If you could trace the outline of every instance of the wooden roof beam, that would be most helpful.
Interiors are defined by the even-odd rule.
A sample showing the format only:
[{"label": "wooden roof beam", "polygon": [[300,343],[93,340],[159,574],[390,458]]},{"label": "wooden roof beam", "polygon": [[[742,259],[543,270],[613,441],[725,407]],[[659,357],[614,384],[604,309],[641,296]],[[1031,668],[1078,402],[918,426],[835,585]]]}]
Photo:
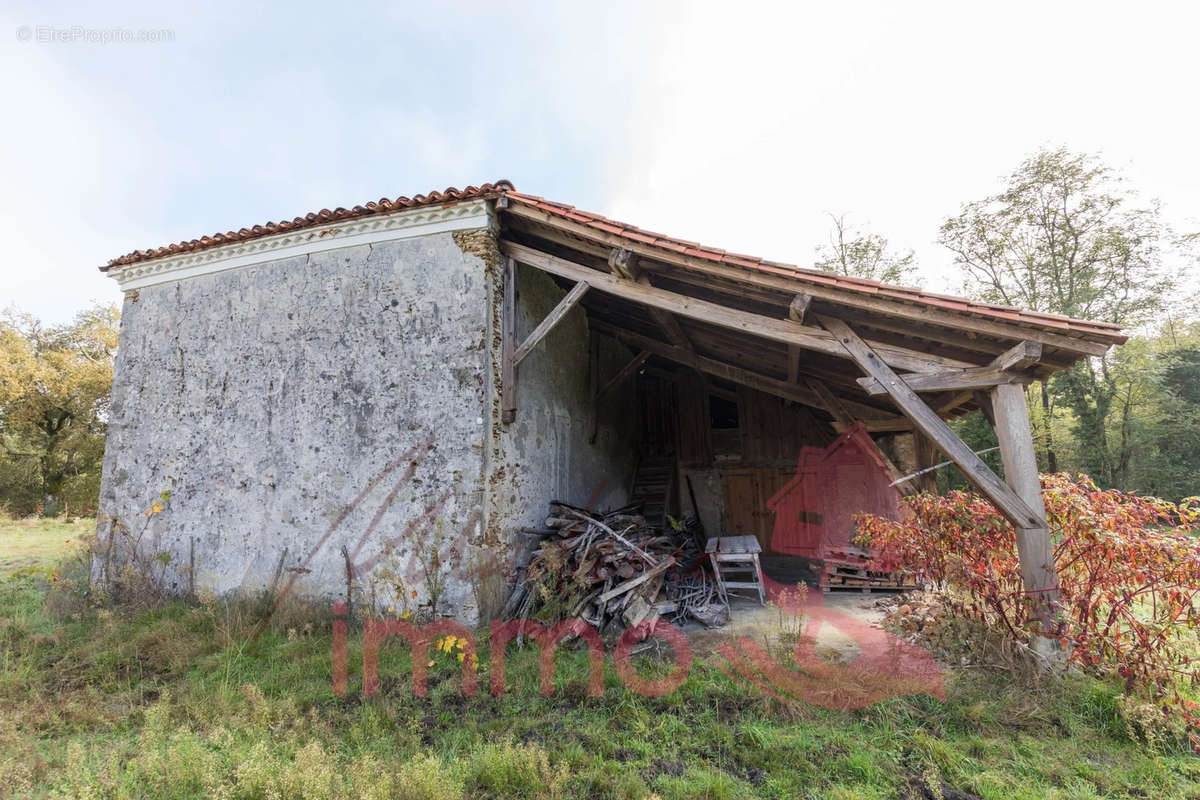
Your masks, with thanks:
[{"label": "wooden roof beam", "polygon": [[[852,325],[864,325],[878,331],[922,339],[962,351],[993,357],[1004,349],[1004,342],[978,338],[977,333],[995,337],[997,333],[972,330],[965,331],[965,336],[960,332],[913,326],[911,320],[883,315],[873,310],[869,314],[845,305],[849,313],[843,316]],[[583,239],[553,228],[536,226],[536,221],[514,216],[515,228],[519,231],[600,259],[607,258],[612,249],[598,242]],[[713,277],[685,270],[663,271],[663,264],[646,263],[643,275],[650,274],[668,276],[674,281],[707,288],[720,292],[733,291],[732,287],[713,285]],[[787,296],[768,288],[747,286],[743,283],[739,290],[743,296],[786,309],[791,308]],[[1064,368],[1078,359],[1079,353],[1073,350],[1050,357],[1040,368],[1052,370]],[[1004,338],[1017,338],[1024,336],[1025,331]],[[732,284],[733,279],[721,278],[718,279]],[[799,295],[793,297],[791,302],[795,302]],[[810,300],[813,295],[805,294]]]},{"label": "wooden roof beam", "polygon": [[[648,306],[647,309],[656,322],[663,330],[672,344],[692,351],[694,348],[690,340],[682,329],[674,315],[655,306]],[[652,286],[650,278],[644,274],[637,278],[638,283],[648,287]]]},{"label": "wooden roof beam", "polygon": [[600,388],[596,395],[597,399],[602,399],[611,391],[629,379],[645,362],[653,354],[646,350],[642,350],[629,361],[608,381]]},{"label": "wooden roof beam", "polygon": [[[528,265],[573,281],[584,281],[594,289],[645,305],[659,308],[674,314],[847,359],[846,352],[827,331],[728,307],[720,304],[634,283],[508,240],[501,240],[500,247],[504,254]],[[914,372],[938,372],[955,367],[971,367],[971,364],[881,343],[873,343],[873,347],[889,365]]]},{"label": "wooden roof beam", "polygon": [[[815,408],[824,408],[821,398],[809,389],[766,376],[659,341],[597,320],[592,323],[593,330],[613,337],[632,347],[649,352],[656,356],[685,365],[717,377]],[[864,423],[881,422],[894,423],[898,421],[911,426],[904,418],[893,416],[873,407],[858,404],[851,401],[842,401],[845,406],[862,417]]]},{"label": "wooden roof beam", "polygon": [[[1041,357],[1042,347],[1040,343],[1025,341],[999,355],[986,367],[953,370],[939,373],[900,376],[911,389],[918,392],[925,392],[990,388],[1002,384],[1027,383],[1035,378],[1024,371],[1038,363]],[[880,395],[888,393],[886,388],[874,377],[865,377],[857,380],[870,395]]]},{"label": "wooden roof beam", "polygon": [[[1055,333],[1040,327],[1029,327],[974,315],[907,303],[897,300],[813,283],[805,285],[804,291],[816,298],[882,314],[969,332],[973,331],[1011,340],[1030,340],[1083,355],[1100,356],[1106,354],[1111,344]],[[646,258],[733,281],[773,289],[794,297],[802,277],[794,278],[734,267],[629,240],[624,237],[560,218],[543,211],[514,202],[504,213],[529,219],[586,240],[593,241],[612,247],[625,247]]]},{"label": "wooden roof beam", "polygon": [[909,432],[913,430],[914,426],[911,420],[903,416],[899,416],[891,418],[878,420],[870,419],[859,419],[858,422],[864,426],[869,433],[898,433]]}]

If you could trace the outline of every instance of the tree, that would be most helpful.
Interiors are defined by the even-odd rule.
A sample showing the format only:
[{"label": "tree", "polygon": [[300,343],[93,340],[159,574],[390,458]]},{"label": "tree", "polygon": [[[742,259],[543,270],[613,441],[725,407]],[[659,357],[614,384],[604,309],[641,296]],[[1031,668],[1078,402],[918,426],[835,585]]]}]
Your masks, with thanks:
[{"label": "tree", "polygon": [[34,317],[9,311],[0,320],[0,476],[0,503],[24,513],[39,505],[47,516],[61,511],[65,494],[71,494],[77,507],[95,506],[103,451],[106,418],[120,314],[115,306],[97,306],[79,314],[71,324],[46,329]]},{"label": "tree", "polygon": [[[1178,279],[1165,265],[1164,251],[1171,247],[1170,233],[1156,204],[1143,204],[1125,185],[1121,177],[1092,157],[1061,149],[1041,151],[1018,166],[1002,193],[965,205],[959,215],[943,223],[939,241],[951,250],[966,279],[966,292],[982,300],[1039,311],[1115,323],[1127,327],[1141,325],[1162,309]],[[1041,434],[1048,470],[1059,469],[1051,427],[1054,395],[1073,413],[1075,435],[1081,445],[1082,466],[1104,485],[1111,486],[1123,479],[1122,465],[1128,462],[1127,442],[1108,440],[1112,415],[1131,408],[1118,402],[1119,376],[1114,372],[1115,356],[1084,360],[1040,387],[1043,428]]]},{"label": "tree", "polygon": [[1200,494],[1200,321],[1182,325],[1171,320],[1155,337],[1135,338],[1121,350],[1137,354],[1131,358],[1128,371],[1134,375],[1127,380],[1145,395],[1138,411],[1126,416],[1132,456],[1128,465],[1128,482],[1132,489],[1177,501]]},{"label": "tree", "polygon": [[829,245],[818,246],[816,267],[824,271],[892,284],[917,285],[917,279],[914,253],[910,250],[902,253],[892,252],[887,239],[877,234],[857,230],[848,225],[845,215],[837,216],[830,215],[833,223]]}]

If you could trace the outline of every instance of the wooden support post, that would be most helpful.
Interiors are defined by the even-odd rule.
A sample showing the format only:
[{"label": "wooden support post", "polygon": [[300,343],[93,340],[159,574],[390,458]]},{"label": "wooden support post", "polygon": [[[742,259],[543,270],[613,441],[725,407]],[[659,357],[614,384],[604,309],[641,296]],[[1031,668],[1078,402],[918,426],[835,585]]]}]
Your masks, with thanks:
[{"label": "wooden support post", "polygon": [[589,288],[586,282],[580,281],[564,296],[556,306],[535,328],[520,346],[515,350],[513,357],[514,366],[519,364],[532,350],[566,315],[582,298]]},{"label": "wooden support post", "polygon": [[1042,493],[1023,386],[1005,384],[994,388],[991,393],[992,406],[1006,482],[1037,514],[1039,525],[1016,526],[1016,540],[1025,592],[1030,596],[1041,624],[1043,641],[1035,643],[1035,649],[1044,656],[1051,656],[1057,649],[1056,641],[1045,637],[1055,634],[1055,618],[1059,600],[1059,591],[1052,544],[1046,522]]},{"label": "wooden support post", "polygon": [[794,384],[798,382],[800,374],[801,348],[794,345],[788,345],[788,383]]},{"label": "wooden support post", "polygon": [[1007,483],[1002,482],[877,354],[843,320],[821,316],[822,325],[835,334],[864,370],[884,386],[898,407],[911,418],[918,429],[930,438],[997,507],[1015,527],[1024,590],[1034,598],[1043,633],[1034,643],[1034,650],[1045,658],[1055,653],[1055,642],[1043,634],[1052,632],[1058,599],[1058,585],[1025,403],[1023,387],[1007,384],[996,386],[991,393]]},{"label": "wooden support post", "polygon": [[516,348],[516,320],[517,266],[515,259],[509,256],[505,261],[503,280],[502,314],[501,421],[506,424],[514,422],[516,413],[516,369],[514,355]]},{"label": "wooden support post", "polygon": [[[913,435],[914,455],[916,468],[918,471],[928,469],[936,465],[939,461],[939,453],[933,442],[919,431],[915,431]],[[937,471],[928,471],[913,479],[912,484],[916,486],[919,491],[933,494],[937,494]]]}]

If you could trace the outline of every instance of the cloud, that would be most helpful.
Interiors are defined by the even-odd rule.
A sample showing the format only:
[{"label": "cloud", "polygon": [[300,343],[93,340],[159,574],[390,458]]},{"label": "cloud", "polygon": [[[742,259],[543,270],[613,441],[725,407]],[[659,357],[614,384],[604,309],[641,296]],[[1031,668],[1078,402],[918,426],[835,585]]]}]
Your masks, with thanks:
[{"label": "cloud", "polygon": [[613,216],[711,244],[806,265],[828,230],[827,212],[847,212],[902,247],[916,248],[927,285],[942,289],[958,288],[949,257],[935,242],[938,226],[964,202],[993,193],[1022,158],[1045,144],[1100,153],[1149,194],[1160,194],[1180,220],[1200,212],[1200,175],[1191,140],[1200,118],[1196,104],[1183,102],[1195,64],[1190,35],[1200,18],[1193,9],[1093,4],[906,4],[861,2],[836,4],[705,4],[681,15],[649,65],[637,108],[642,138],[610,203]]},{"label": "cloud", "polygon": [[937,228],[962,202],[992,193],[1021,159],[1042,144],[1101,152],[1188,230],[1200,228],[1200,171],[1192,141],[1197,124],[1192,37],[1200,12],[1192,6],[1085,4],[773,4],[725,3],[497,4],[455,1],[438,7],[364,3],[338,10],[317,3],[285,15],[232,5],[166,9],[159,4],[131,3],[83,12],[16,4],[1,12],[0,25],[55,23],[171,28],[174,41],[156,45],[3,44],[0,66],[9,77],[9,124],[0,129],[0,160],[6,191],[0,199],[0,224],[10,255],[0,267],[0,305],[12,302],[56,322],[93,299],[116,299],[119,293],[93,267],[120,253],[339,205],[508,177],[521,189],[714,245],[807,265],[828,231],[828,213],[849,212],[855,222],[916,250],[929,286],[954,289],[958,281],[945,252],[935,244]]}]

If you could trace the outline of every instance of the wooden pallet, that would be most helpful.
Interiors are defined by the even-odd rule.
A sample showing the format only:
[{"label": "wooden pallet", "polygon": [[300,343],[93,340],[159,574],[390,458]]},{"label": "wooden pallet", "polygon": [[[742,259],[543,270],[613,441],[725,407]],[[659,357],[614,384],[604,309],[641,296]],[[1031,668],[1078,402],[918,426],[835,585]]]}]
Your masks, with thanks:
[{"label": "wooden pallet", "polygon": [[906,575],[870,570],[865,567],[865,558],[858,564],[859,558],[853,562],[834,560],[825,560],[821,584],[823,592],[840,591],[860,591],[866,593],[873,591],[905,591],[917,588]]}]

